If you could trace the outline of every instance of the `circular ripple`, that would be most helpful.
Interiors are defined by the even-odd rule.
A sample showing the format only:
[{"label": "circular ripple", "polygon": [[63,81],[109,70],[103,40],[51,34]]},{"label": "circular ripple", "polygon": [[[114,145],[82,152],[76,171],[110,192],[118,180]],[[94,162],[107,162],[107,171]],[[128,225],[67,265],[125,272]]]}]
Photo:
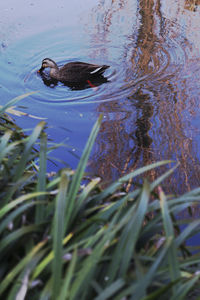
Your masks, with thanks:
[{"label": "circular ripple", "polygon": [[[176,73],[178,69],[184,65],[186,56],[183,44],[181,38],[175,40],[171,29],[167,31],[168,25],[163,33],[156,38],[151,49],[151,42],[145,46],[149,47],[149,57],[147,61],[145,55],[145,48],[143,48],[143,41],[140,43],[137,36],[133,37],[123,37],[125,42],[120,45],[116,46],[114,41],[108,41],[103,44],[98,43],[98,46],[91,42],[91,38],[87,37],[83,34],[77,34],[78,28],[67,30],[65,28],[53,30],[22,40],[15,44],[3,50],[0,69],[0,76],[1,88],[6,92],[12,93],[14,96],[33,91],[39,92],[31,96],[34,101],[50,104],[75,104],[108,101],[122,99],[132,93],[133,89],[142,82],[162,80]],[[41,65],[41,61],[46,57],[54,59],[60,66],[68,62],[75,61],[82,61],[99,64],[107,64],[111,67],[104,73],[109,81],[94,88],[89,87],[81,90],[74,90],[59,82],[56,86],[50,85],[45,85],[41,77],[37,72]],[[142,61],[143,56],[145,57],[145,61]]]},{"label": "circular ripple", "polygon": [[[38,92],[30,97],[35,101],[51,104],[67,104],[72,102],[75,104],[103,101],[108,101],[121,95],[121,89],[126,73],[120,62],[116,63],[109,55],[98,55],[98,53],[105,51],[105,45],[91,46],[89,41],[84,36],[77,36],[71,32],[66,38],[66,28],[43,33],[21,41],[3,51],[2,56],[0,72],[0,79],[2,87],[8,90],[11,86],[16,95],[38,90]],[[59,82],[56,86],[51,85],[49,86],[45,85],[40,74],[36,73],[41,65],[41,61],[46,57],[54,59],[60,66],[72,61],[84,61],[89,63],[104,64],[111,65],[104,75],[109,81],[93,88],[89,87],[81,90],[74,90]],[[112,51],[112,45],[108,51],[111,53],[117,50]],[[6,78],[3,77],[6,72]]]}]

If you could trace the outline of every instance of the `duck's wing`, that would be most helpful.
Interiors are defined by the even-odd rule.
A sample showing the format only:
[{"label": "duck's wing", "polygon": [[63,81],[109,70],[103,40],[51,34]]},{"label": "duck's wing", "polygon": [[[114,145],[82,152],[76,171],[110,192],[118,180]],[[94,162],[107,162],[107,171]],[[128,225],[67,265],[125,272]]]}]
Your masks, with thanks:
[{"label": "duck's wing", "polygon": [[68,72],[78,74],[85,74],[93,76],[97,75],[101,75],[109,66],[105,65],[100,65],[90,64],[82,62],[73,62],[67,64],[59,70],[63,72]]}]

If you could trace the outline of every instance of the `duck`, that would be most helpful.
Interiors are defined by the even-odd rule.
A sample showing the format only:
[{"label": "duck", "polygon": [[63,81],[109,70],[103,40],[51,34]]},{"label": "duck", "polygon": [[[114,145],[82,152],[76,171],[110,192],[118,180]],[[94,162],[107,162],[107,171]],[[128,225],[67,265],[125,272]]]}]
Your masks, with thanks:
[{"label": "duck", "polygon": [[109,68],[111,66],[105,65],[99,65],[93,64],[77,61],[68,63],[63,66],[59,68],[56,62],[50,58],[46,58],[42,60],[42,64],[40,69],[37,72],[42,73],[45,68],[50,68],[50,71],[49,75],[51,79],[56,80],[62,82],[74,83],[78,83],[98,78],[98,77],[102,77],[105,70]]}]

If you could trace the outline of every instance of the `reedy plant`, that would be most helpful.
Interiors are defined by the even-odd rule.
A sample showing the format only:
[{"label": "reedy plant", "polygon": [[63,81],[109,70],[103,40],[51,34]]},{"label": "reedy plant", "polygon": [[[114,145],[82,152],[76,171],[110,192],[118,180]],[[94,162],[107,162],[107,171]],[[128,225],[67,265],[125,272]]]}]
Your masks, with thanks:
[{"label": "reedy plant", "polygon": [[[191,237],[197,234],[200,229],[200,221],[183,219],[179,220],[176,216],[193,205],[199,205],[200,199],[200,187],[179,197],[165,195],[160,184],[173,172],[176,166],[168,170],[154,181],[149,182],[145,175],[146,172],[165,165],[171,164],[171,161],[163,161],[146,166],[120,178],[102,191],[99,178],[91,178],[87,184],[84,178],[84,173],[91,150],[99,129],[101,121],[101,116],[94,126],[76,170],[64,169],[57,173],[54,178],[49,179],[46,173],[46,165],[48,157],[48,148],[44,122],[40,122],[29,136],[23,135],[21,130],[5,116],[3,110],[1,115],[0,166],[1,199],[0,210],[0,258],[1,262],[0,281],[0,298],[11,300],[35,299],[72,300],[139,299],[187,299],[188,294],[199,286],[199,265],[200,261],[199,248],[192,253],[185,242]],[[142,185],[128,192],[124,192],[124,186],[138,176],[145,178]],[[40,151],[34,150],[39,138]],[[186,226],[180,231],[179,224]]]}]

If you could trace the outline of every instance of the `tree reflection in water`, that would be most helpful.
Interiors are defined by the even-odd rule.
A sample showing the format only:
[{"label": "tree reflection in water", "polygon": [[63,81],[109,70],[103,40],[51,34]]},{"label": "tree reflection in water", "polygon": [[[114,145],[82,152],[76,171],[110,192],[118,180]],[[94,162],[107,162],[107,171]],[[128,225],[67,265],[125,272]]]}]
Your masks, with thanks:
[{"label": "tree reflection in water", "polygon": [[[199,155],[196,147],[197,140],[195,135],[199,133],[192,122],[196,118],[199,105],[200,93],[196,79],[200,76],[199,67],[194,65],[195,57],[191,43],[184,34],[181,27],[164,17],[162,5],[163,1],[153,0],[139,1],[135,16],[139,28],[131,27],[131,1],[120,1],[108,2],[100,2],[97,11],[102,14],[102,23],[96,27],[96,35],[93,35],[91,43],[98,40],[98,38],[118,43],[114,35],[117,31],[114,27],[116,20],[124,20],[119,22],[119,34],[127,33],[122,56],[122,67],[126,66],[126,77],[124,81],[132,90],[129,95],[118,101],[103,103],[98,106],[98,112],[103,112],[104,120],[95,147],[91,165],[92,172],[102,177],[106,182],[114,179],[141,166],[163,159],[173,159],[180,162],[180,167],[170,179],[165,182],[165,190],[171,192],[182,192],[200,185]],[[160,174],[157,170],[148,175],[153,179]],[[175,6],[182,4],[176,3],[173,10],[180,9]],[[104,56],[109,51],[105,46]],[[122,18],[127,12],[127,19]],[[193,59],[192,65],[190,59]]]}]

